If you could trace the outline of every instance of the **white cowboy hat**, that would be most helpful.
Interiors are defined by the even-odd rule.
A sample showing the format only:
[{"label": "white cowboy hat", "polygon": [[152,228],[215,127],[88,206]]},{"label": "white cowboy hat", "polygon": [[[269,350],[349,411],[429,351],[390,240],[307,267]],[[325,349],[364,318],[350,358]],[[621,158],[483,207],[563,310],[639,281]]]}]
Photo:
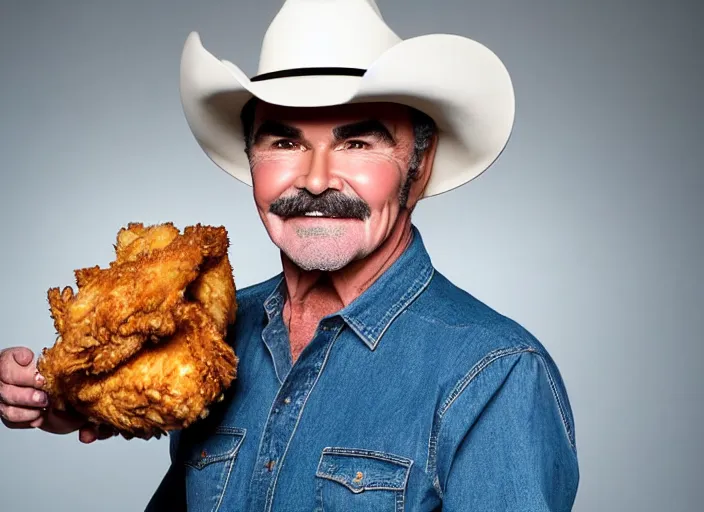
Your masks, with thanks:
[{"label": "white cowboy hat", "polygon": [[250,79],[242,70],[230,62],[217,59],[203,47],[197,32],[188,36],[182,54],[180,80],[181,97],[186,118],[195,137],[207,155],[221,168],[244,183],[251,185],[250,167],[244,149],[244,139],[239,115],[244,104],[253,96],[272,104],[297,107],[317,107],[359,102],[395,102],[413,107],[431,116],[438,126],[439,141],[432,172],[424,197],[435,195],[466,183],[487,169],[501,153],[511,134],[515,111],[514,92],[509,74],[497,56],[483,45],[465,37],[443,34],[433,34],[402,40],[385,23],[374,0],[287,0],[264,36],[257,76]]}]

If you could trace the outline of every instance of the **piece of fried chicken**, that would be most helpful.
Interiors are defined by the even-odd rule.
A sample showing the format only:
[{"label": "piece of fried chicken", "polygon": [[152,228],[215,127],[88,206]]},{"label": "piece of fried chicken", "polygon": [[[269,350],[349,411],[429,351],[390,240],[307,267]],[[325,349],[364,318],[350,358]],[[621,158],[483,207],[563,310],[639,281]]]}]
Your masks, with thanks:
[{"label": "piece of fried chicken", "polygon": [[[221,257],[209,257],[204,263],[197,278],[188,287],[186,292],[188,299],[200,303],[210,315],[216,323],[217,328],[224,333],[227,326],[234,323],[236,313],[235,288],[232,276],[233,271],[226,254]],[[135,260],[167,246],[179,235],[179,231],[170,222],[157,226],[145,227],[140,223],[132,223],[118,233],[116,248],[116,260],[112,265]],[[188,236],[194,228],[188,226],[183,234]]]},{"label": "piece of fried chicken", "polygon": [[[219,258],[208,258],[195,281],[188,287],[187,292],[189,298],[200,303],[213,318],[217,325],[219,330],[224,331],[227,325],[234,323],[236,313],[235,290],[231,266],[226,254]],[[145,228],[141,223],[133,223],[118,233],[116,248],[116,260],[113,265],[128,261],[134,261],[138,258],[149,254],[153,251],[162,249],[167,246],[179,235],[179,231],[170,223]],[[183,235],[191,234],[192,227],[187,227]]]},{"label": "piece of fried chicken", "polygon": [[108,269],[93,268],[77,270],[76,276],[79,292],[75,296],[72,288],[66,286],[61,293],[57,287],[49,290],[48,298],[55,327],[60,336],[55,346],[47,352],[54,364],[54,375],[66,376],[81,370],[96,374],[112,370],[118,364],[137,352],[147,339],[169,336],[176,332],[173,308],[182,301],[187,287],[199,277],[201,267],[207,259],[220,259],[227,254],[228,241],[225,229],[197,226],[175,238],[163,248],[133,253],[135,258],[113,263]]},{"label": "piece of fried chicken", "polygon": [[[228,326],[234,322],[236,313],[235,288],[227,253],[227,235],[224,229],[199,226],[186,228],[183,235],[171,224],[148,227],[138,224],[132,224],[118,233],[115,261],[105,271],[97,268],[77,272],[78,294],[56,298],[57,289],[50,290],[49,298],[59,337],[55,346],[45,350],[39,362],[39,370],[46,379],[46,388],[57,408],[73,407],[94,422],[110,424],[127,437],[146,437],[186,426],[207,413],[207,405],[221,395],[235,377],[237,360],[232,349],[224,340]],[[94,304],[91,322],[74,312],[75,305]],[[122,314],[98,314],[106,301],[112,301],[111,307],[120,306]],[[130,324],[129,335],[119,329]],[[82,296],[87,289],[91,300]],[[131,278],[131,288],[125,284]]]},{"label": "piece of fried chicken", "polygon": [[173,242],[180,235],[180,231],[171,223],[166,223],[158,225],[146,227],[141,223],[129,223],[127,228],[123,228],[118,232],[117,239],[115,246],[116,257],[115,261],[111,263],[111,266],[130,261],[136,261],[138,258],[146,256],[155,251],[163,249]]},{"label": "piece of fried chicken", "polygon": [[132,359],[105,375],[74,375],[63,390],[65,400],[95,423],[110,425],[128,436],[147,437],[187,426],[199,418],[207,416],[207,406],[221,395],[234,378],[237,360],[231,347],[224,342],[221,334],[202,306],[196,303],[179,305],[176,309],[177,327],[176,334],[155,344],[148,344]]}]

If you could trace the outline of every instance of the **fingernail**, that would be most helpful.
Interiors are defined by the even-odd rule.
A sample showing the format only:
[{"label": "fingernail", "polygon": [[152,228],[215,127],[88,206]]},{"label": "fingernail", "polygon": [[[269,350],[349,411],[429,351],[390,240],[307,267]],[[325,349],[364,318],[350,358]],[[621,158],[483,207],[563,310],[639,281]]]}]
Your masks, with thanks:
[{"label": "fingernail", "polygon": [[41,386],[45,384],[45,379],[41,374],[37,373],[35,376],[35,382],[39,385]]},{"label": "fingernail", "polygon": [[43,404],[45,403],[47,398],[45,393],[44,393],[40,391],[35,391],[32,398],[35,403],[39,404]]}]

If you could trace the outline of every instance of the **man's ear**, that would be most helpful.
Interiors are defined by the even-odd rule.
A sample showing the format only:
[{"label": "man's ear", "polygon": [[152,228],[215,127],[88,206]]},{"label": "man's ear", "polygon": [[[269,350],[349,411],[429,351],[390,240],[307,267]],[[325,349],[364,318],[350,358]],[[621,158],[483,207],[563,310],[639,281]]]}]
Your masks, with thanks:
[{"label": "man's ear", "polygon": [[408,196],[406,205],[408,209],[412,210],[423,195],[429,181],[431,174],[438,143],[438,134],[434,134],[431,142],[424,154],[419,165],[417,177],[412,183]]}]

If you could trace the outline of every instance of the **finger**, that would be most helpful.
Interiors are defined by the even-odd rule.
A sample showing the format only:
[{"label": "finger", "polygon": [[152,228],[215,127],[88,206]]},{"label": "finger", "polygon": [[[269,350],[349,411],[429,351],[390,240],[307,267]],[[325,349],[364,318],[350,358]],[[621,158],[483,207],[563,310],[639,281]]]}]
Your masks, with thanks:
[{"label": "finger", "polygon": [[0,383],[0,402],[10,405],[24,407],[42,408],[48,406],[48,397],[46,393],[42,391],[33,388],[13,386]]},{"label": "finger", "polygon": [[29,348],[25,347],[18,347],[16,348],[8,349],[16,362],[22,366],[28,366],[32,362],[34,358],[34,354]]},{"label": "finger", "polygon": [[7,420],[4,418],[0,418],[0,419],[5,426],[10,429],[26,429],[33,428],[33,423],[37,422],[24,422],[19,423],[11,422]]},{"label": "finger", "polygon": [[12,423],[23,423],[32,422],[38,419],[42,415],[42,411],[38,409],[30,409],[19,407],[11,406],[4,404],[0,404],[0,417]]},{"label": "finger", "polygon": [[94,424],[89,426],[83,427],[79,430],[79,441],[85,444],[90,444],[98,439],[97,427]]},{"label": "finger", "polygon": [[[31,364],[24,365],[17,361],[15,357],[15,351],[20,350],[21,348],[14,349],[8,349],[0,354],[0,381],[9,384],[28,387],[33,387],[37,385],[35,378],[35,367]],[[19,355],[20,361],[24,361],[25,356]],[[30,349],[25,349],[31,354]]]},{"label": "finger", "polygon": [[50,407],[43,415],[44,421],[39,424],[38,427],[47,432],[58,434],[68,434],[79,430],[82,426],[86,425],[86,419],[67,412],[58,410]]}]

